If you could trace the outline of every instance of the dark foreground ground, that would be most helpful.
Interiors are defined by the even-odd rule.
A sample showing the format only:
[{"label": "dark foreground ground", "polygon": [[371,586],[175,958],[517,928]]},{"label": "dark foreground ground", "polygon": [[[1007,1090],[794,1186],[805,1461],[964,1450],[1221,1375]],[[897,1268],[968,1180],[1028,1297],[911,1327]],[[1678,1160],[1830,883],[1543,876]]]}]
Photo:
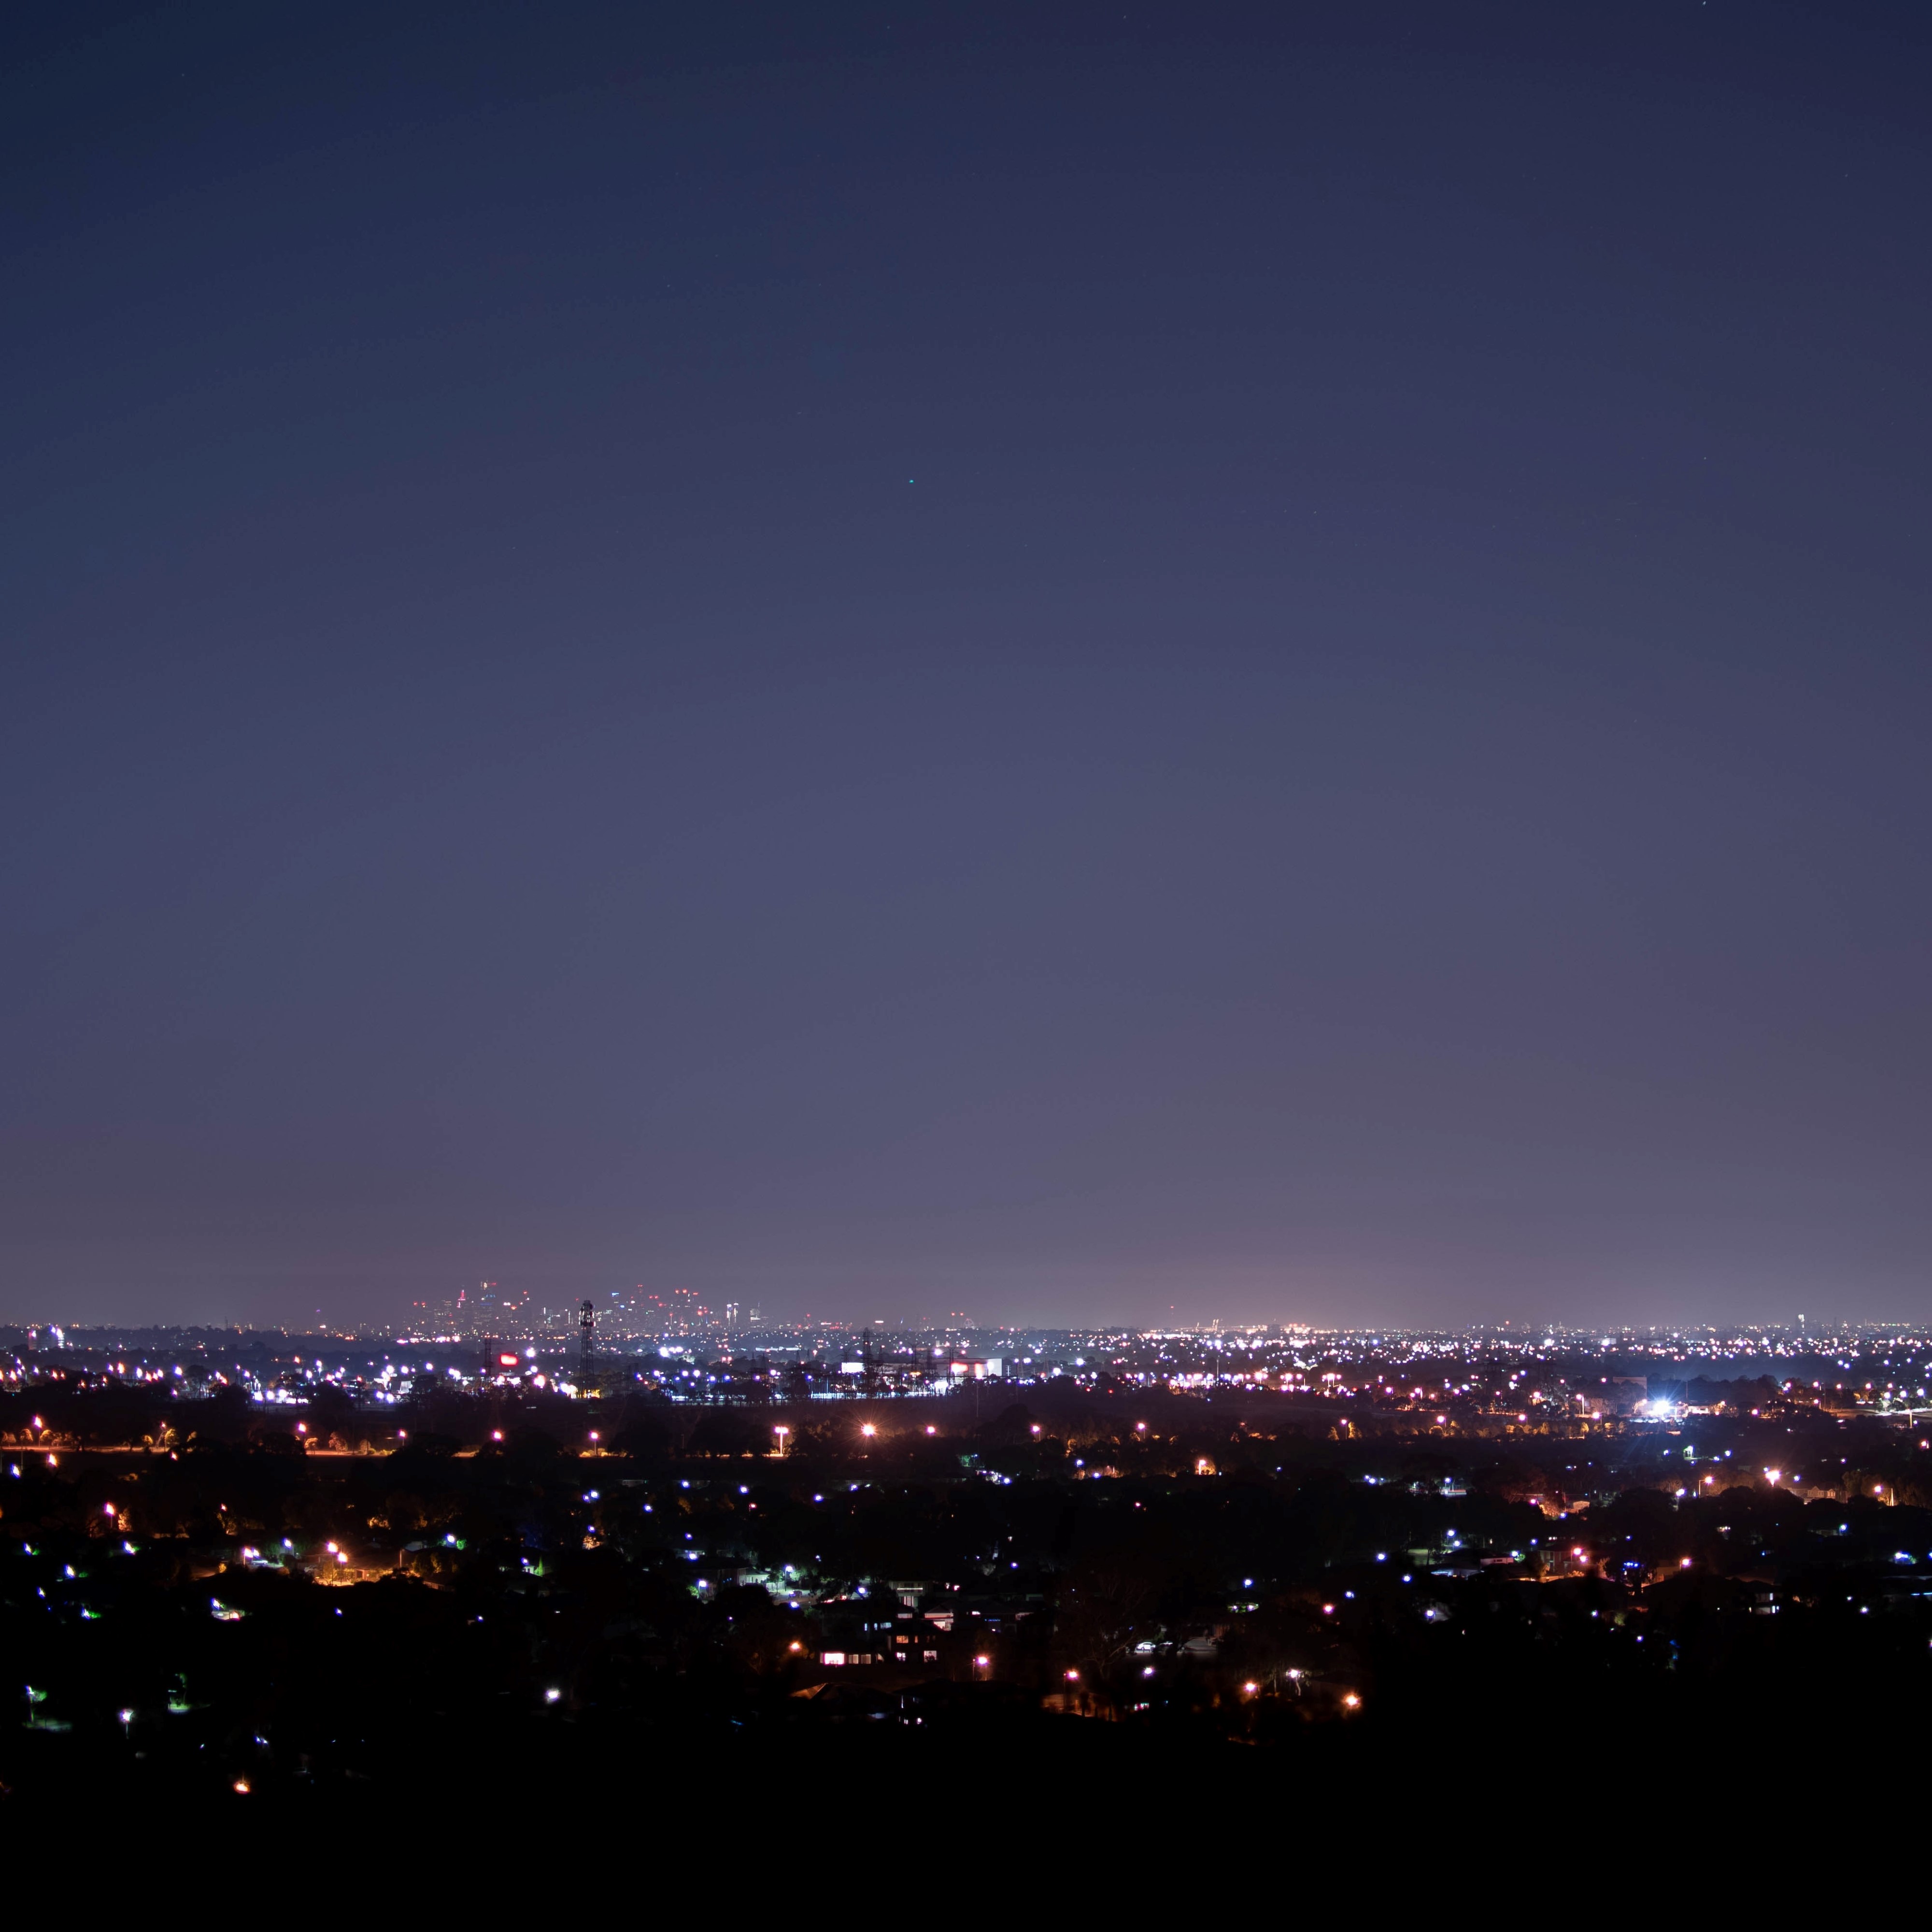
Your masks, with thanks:
[{"label": "dark foreground ground", "polygon": [[[1802,1418],[1709,1420],[1694,1445],[1662,1432],[1577,1442],[1332,1438],[1196,1406],[1142,1426],[1125,1414],[948,1415],[931,1405],[886,1406],[802,1422],[782,1461],[643,1417],[588,1456],[526,1417],[375,1454],[312,1454],[285,1436],[180,1431],[139,1448],[23,1447],[0,1452],[0,1778],[4,1816],[296,1834],[338,1819],[454,1831],[486,1864],[496,1821],[616,1820],[710,1844],[881,1832],[992,1845],[1002,1832],[1063,1827],[1080,1858],[1131,1818],[1170,1831],[1296,1828],[1306,1853],[1394,1831],[1414,1844],[1486,1838],[1563,1845],[1614,1814],[1670,1834],[1720,1816],[1876,1821],[1912,1812],[1932,1700],[1932,1516],[1920,1508],[1917,1444]],[[1840,1480],[1796,1496],[1761,1474],[1767,1431]]]}]

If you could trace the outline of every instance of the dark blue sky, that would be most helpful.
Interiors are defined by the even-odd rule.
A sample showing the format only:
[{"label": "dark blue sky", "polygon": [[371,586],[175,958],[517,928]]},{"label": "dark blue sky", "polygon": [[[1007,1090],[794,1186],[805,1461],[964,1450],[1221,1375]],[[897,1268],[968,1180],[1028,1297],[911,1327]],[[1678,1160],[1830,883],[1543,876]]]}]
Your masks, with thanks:
[{"label": "dark blue sky", "polygon": [[1927,248],[1932,18],[1912,6],[1350,4],[1295,6],[22,6],[1,23],[0,1314],[350,1319],[488,1275],[554,1300],[643,1280],[800,1312],[1063,1321],[1181,1315],[1391,1321],[1932,1314]]}]

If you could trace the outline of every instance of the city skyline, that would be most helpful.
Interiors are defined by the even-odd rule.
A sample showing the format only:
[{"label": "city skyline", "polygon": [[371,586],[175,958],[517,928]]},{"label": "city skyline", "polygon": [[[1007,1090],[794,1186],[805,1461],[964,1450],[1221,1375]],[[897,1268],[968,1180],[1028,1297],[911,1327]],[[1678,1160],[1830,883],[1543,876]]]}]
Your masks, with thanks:
[{"label": "city skyline", "polygon": [[1868,1912],[1910,1876],[1910,1742],[1932,1700],[1932,506],[1930,10],[1898,0],[16,0],[0,22],[0,1816],[35,1825],[26,1875],[79,1840],[134,1897],[568,1894],[798,1912],[828,1886],[896,1910],[950,1888],[1012,1914],[1258,1868],[1294,1906],[1440,1916],[1446,1880],[1575,1916],[1702,1878],[1832,1872]]}]

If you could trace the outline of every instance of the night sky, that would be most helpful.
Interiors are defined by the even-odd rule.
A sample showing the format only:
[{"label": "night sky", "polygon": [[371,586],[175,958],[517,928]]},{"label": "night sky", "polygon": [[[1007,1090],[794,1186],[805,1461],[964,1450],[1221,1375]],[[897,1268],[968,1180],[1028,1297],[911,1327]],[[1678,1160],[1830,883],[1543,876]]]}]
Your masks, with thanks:
[{"label": "night sky", "polygon": [[1687,1321],[1932,1314],[1932,659],[1926,638],[1932,16],[1922,5],[1744,4],[1117,5],[9,5],[1,26],[0,1316],[76,1319],[370,1319],[488,1276],[553,1302],[639,1283],[854,1318]]}]

